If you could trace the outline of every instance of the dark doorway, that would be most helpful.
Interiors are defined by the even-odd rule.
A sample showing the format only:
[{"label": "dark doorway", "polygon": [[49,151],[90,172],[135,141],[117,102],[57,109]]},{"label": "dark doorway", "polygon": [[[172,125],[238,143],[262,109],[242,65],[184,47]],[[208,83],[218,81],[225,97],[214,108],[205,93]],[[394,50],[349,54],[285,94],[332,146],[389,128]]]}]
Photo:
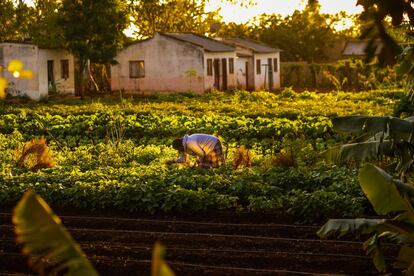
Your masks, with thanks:
[{"label": "dark doorway", "polygon": [[214,86],[216,89],[220,89],[220,59],[214,59]]},{"label": "dark doorway", "polygon": [[48,86],[48,90],[50,91],[54,89],[55,82],[54,73],[54,61],[52,60],[48,60],[47,63],[47,70]]},{"label": "dark doorway", "polygon": [[270,58],[268,58],[268,74],[269,86],[269,90],[272,90],[273,86],[273,72],[272,59]]},{"label": "dark doorway", "polygon": [[224,91],[228,89],[227,80],[227,60],[228,59],[224,58],[222,60],[222,85],[221,90]]}]

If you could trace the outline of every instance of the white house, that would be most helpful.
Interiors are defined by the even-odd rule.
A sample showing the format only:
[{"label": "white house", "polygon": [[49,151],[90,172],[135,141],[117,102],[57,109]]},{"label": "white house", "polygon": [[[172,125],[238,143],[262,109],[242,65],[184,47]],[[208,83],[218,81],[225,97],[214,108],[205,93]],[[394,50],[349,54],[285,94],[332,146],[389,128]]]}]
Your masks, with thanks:
[{"label": "white house", "polygon": [[[36,45],[21,43],[0,43],[0,65],[3,69],[0,74],[8,80],[8,85],[7,92],[15,96],[20,95],[25,95],[34,100],[39,100],[43,97],[47,97],[49,93],[56,92],[63,94],[74,94],[75,81],[74,74],[74,58],[67,51],[56,49],[39,49]],[[15,78],[12,73],[7,71],[7,67],[11,60],[17,60],[23,61],[24,69],[30,69],[33,73],[32,79]]]},{"label": "white house", "polygon": [[236,54],[237,56],[235,64],[236,80],[236,87],[240,89],[255,90],[267,89],[270,90],[280,88],[280,49],[271,47],[256,41],[248,39],[236,38],[219,38],[219,40],[236,48]]},{"label": "white house", "polygon": [[111,90],[123,90],[131,92],[139,92],[143,93],[147,91],[170,92],[176,92],[191,91],[201,93],[214,89],[225,90],[234,88],[236,84],[234,65],[236,55],[234,47],[212,39],[190,33],[156,33],[152,38],[134,43],[120,51],[116,58],[118,64],[111,66]]}]

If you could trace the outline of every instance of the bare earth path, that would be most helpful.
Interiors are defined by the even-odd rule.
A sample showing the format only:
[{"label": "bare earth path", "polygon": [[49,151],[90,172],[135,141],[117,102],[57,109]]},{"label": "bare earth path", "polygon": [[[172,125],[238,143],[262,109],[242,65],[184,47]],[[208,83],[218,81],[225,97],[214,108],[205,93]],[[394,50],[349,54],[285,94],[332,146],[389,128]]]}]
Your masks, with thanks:
[{"label": "bare earth path", "polygon": [[[177,275],[317,275],[325,274],[352,275],[375,275],[375,270],[370,259],[363,252],[361,242],[346,240],[321,240],[316,236],[317,226],[306,226],[251,222],[247,220],[227,223],[220,220],[197,218],[175,218],[161,217],[157,219],[95,216],[60,215],[64,224],[75,239],[82,247],[101,275],[150,275],[151,250],[155,241],[160,240],[167,248],[166,259]],[[15,244],[13,228],[11,221],[10,213],[0,213],[0,275],[20,275],[33,273],[26,267],[26,259],[19,254],[19,249]],[[388,251],[389,255],[395,255],[395,248],[390,247]]]}]

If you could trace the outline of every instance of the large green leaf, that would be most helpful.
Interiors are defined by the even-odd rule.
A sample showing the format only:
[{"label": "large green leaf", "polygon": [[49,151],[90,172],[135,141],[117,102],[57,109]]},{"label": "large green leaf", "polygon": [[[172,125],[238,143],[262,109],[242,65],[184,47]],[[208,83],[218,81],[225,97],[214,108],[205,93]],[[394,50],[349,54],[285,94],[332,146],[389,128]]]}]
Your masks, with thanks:
[{"label": "large green leaf", "polygon": [[393,144],[391,141],[382,141],[384,142],[376,141],[367,141],[369,142],[364,142],[342,145],[328,149],[322,153],[325,158],[328,162],[345,162],[353,160],[354,161],[364,161],[377,159],[381,156],[392,156],[393,152],[392,148]]},{"label": "large green leaf", "polygon": [[379,132],[383,132],[387,133],[391,136],[410,133],[414,133],[414,126],[412,122],[398,118],[394,117],[386,116],[347,116],[343,117],[334,118],[332,121],[334,129],[338,131],[345,132],[360,134],[363,133],[370,133],[375,134]]},{"label": "large green leaf", "polygon": [[405,245],[400,248],[398,257],[395,263],[394,262],[394,267],[401,269],[407,269],[406,274],[409,275],[414,275],[414,248]]},{"label": "large green leaf", "polygon": [[373,259],[374,264],[378,271],[383,272],[386,270],[386,265],[383,250],[380,245],[380,236],[376,234],[372,235],[368,240],[363,243],[363,247],[367,254],[368,255]]},{"label": "large green leaf", "polygon": [[376,212],[381,215],[385,215],[392,212],[405,211],[410,212],[412,211],[412,207],[408,199],[414,194],[414,188],[409,185],[397,180],[395,180],[387,173],[374,165],[368,164],[360,170],[359,177],[361,187],[367,197],[373,206]]},{"label": "large green leaf", "polygon": [[371,219],[360,218],[356,219],[331,219],[327,222],[318,230],[317,235],[322,238],[325,238],[329,236],[336,236],[340,237],[348,233],[354,233],[367,234],[377,232],[379,228],[385,221],[384,219]]},{"label": "large green leaf", "polygon": [[27,191],[14,209],[13,218],[13,222],[16,226],[15,230],[17,237],[17,242],[23,245],[23,253],[29,255],[29,264],[33,269],[43,275],[46,271],[50,274],[58,274],[64,271],[65,275],[89,275],[98,275],[94,268],[88,260],[78,244],[73,240],[68,232],[61,223],[60,219],[56,216],[44,200],[32,191]]}]

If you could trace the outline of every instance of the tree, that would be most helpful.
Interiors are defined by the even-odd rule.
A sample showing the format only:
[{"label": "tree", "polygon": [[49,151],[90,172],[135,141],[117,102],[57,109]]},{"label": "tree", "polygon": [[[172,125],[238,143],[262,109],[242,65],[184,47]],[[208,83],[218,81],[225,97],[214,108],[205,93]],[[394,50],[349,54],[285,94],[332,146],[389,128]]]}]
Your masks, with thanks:
[{"label": "tree", "polygon": [[319,3],[310,2],[303,11],[296,10],[292,15],[284,17],[275,14],[269,15],[264,14],[258,18],[259,22],[256,28],[257,39],[273,46],[282,48],[284,50],[283,59],[291,61],[301,60],[311,62],[320,61],[325,59],[324,48],[332,46],[338,37],[333,29],[332,24],[339,19],[334,16],[319,13]]},{"label": "tree", "polygon": [[212,35],[220,37],[233,37],[250,38],[254,39],[255,38],[252,27],[249,22],[243,24],[243,23],[239,24],[232,22],[230,22],[226,24],[219,24],[217,29],[215,30],[211,30],[212,34]]},{"label": "tree", "polygon": [[13,28],[14,14],[14,10],[13,1],[11,0],[5,0],[0,2],[0,42],[13,39],[15,34],[12,30]]},{"label": "tree", "polygon": [[58,11],[60,7],[60,2],[56,0],[36,0],[34,4],[32,21],[29,27],[29,31],[30,37],[33,43],[41,47],[54,48],[62,48],[64,44],[63,32],[58,23],[59,16]]},{"label": "tree", "polygon": [[193,1],[195,0],[134,0],[130,2],[130,6],[134,19],[135,17],[134,23],[138,30],[137,35],[141,38],[151,37],[156,32],[192,32],[200,34],[205,34],[209,32],[212,25],[221,21],[221,18],[216,10],[209,12],[205,11],[207,0]]},{"label": "tree", "polygon": [[121,0],[63,0],[59,10],[59,17],[57,21],[58,25],[62,30],[65,48],[74,55],[77,61],[78,77],[77,84],[77,94],[84,96],[84,76],[85,70],[89,67],[90,62],[102,64],[113,63],[118,50],[122,47],[122,42],[124,37],[123,30],[128,26],[128,13],[126,7]]},{"label": "tree", "polygon": [[28,39],[28,26],[30,21],[32,9],[25,4],[22,0],[19,0],[17,4],[14,3],[17,1],[9,0],[2,0],[0,3],[0,42],[5,41],[15,41],[19,42]]}]

